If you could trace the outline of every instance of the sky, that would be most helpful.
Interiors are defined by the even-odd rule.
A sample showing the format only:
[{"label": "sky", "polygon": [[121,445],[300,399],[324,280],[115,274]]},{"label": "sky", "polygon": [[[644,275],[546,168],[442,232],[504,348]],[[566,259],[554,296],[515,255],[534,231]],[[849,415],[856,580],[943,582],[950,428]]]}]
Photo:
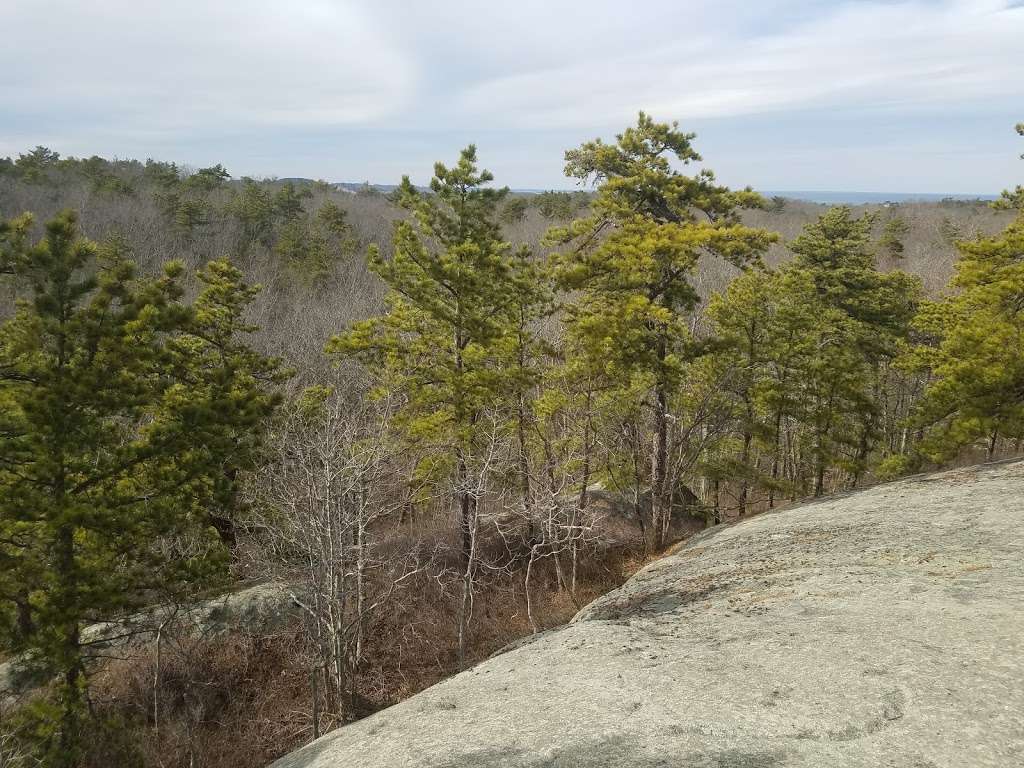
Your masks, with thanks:
[{"label": "sky", "polygon": [[455,161],[460,148],[472,142],[499,182],[517,188],[572,188],[562,174],[563,151],[595,136],[611,139],[643,111],[697,133],[696,148],[723,183],[766,190],[840,190],[992,194],[1024,178],[1023,143],[1012,128],[1024,118],[1024,0],[549,0],[172,0],[0,0],[0,155],[16,155],[40,143],[66,155],[170,160],[196,167],[222,162],[233,175],[322,178],[332,181],[427,182],[434,160]]}]

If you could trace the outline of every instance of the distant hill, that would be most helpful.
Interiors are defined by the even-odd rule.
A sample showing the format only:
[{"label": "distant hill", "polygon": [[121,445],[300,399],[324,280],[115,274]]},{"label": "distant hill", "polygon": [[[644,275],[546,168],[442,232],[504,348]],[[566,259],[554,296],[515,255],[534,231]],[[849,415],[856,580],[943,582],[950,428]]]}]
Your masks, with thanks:
[{"label": "distant hill", "polygon": [[[350,192],[357,192],[369,186],[383,193],[387,193],[397,188],[397,184],[372,183],[368,182],[335,182],[334,185],[338,190]],[[515,194],[539,194],[551,190],[539,188],[512,188],[510,191]],[[295,182],[312,180],[293,179],[289,179]],[[570,192],[579,190],[567,189],[565,190],[554,190]],[[419,189],[426,189],[426,187],[418,186]]]},{"label": "distant hill", "polygon": [[[790,191],[761,191],[766,197],[782,197],[786,199],[819,204],[836,205],[842,204],[855,205],[894,203],[940,202],[945,200],[966,201],[991,201],[997,199],[997,194],[948,193],[881,192],[788,190]],[[354,193],[369,186],[383,193],[387,193],[397,188],[396,184],[361,182],[335,182],[334,186],[339,190]],[[510,191],[516,194],[539,194],[547,190],[540,188],[514,188]],[[295,182],[311,182],[310,179],[286,179]]]},{"label": "distant hill", "polygon": [[976,200],[989,201],[997,199],[998,195],[979,194],[870,192],[842,191],[763,191],[763,195],[771,197],[781,197],[793,200],[832,205],[841,204],[857,205],[868,204],[927,202],[940,202],[946,200],[972,201]]}]

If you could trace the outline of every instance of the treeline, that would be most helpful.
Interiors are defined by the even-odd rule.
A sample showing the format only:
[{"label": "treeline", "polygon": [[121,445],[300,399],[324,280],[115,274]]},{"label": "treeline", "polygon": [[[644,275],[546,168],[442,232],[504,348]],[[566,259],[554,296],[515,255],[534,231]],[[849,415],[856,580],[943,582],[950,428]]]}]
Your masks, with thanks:
[{"label": "treeline", "polygon": [[[66,157],[46,147],[40,146],[15,158],[0,158],[0,177],[5,176],[22,183],[42,187],[65,187],[72,179],[82,182],[91,193],[111,199],[152,198],[173,233],[195,239],[205,229],[229,222],[241,230],[230,255],[243,260],[257,244],[272,250],[300,275],[314,281],[325,277],[332,264],[342,260],[359,246],[353,239],[346,212],[336,201],[336,186],[325,181],[257,179],[245,177],[235,181],[221,164],[192,170],[169,162]],[[546,221],[567,221],[588,205],[591,194],[586,192],[545,191],[540,193],[509,195],[497,215],[504,224],[522,223],[531,209]],[[386,194],[367,183],[349,194],[362,199],[382,198],[397,204],[399,190]]]},{"label": "treeline", "polygon": [[[788,243],[751,220],[786,204],[720,185],[695,150],[692,134],[642,116],[611,143],[596,139],[566,153],[566,176],[594,187],[587,199],[553,193],[543,243],[514,243],[507,235],[520,199],[495,186],[470,146],[451,167],[438,163],[428,191],[404,181],[389,197],[396,208],[391,234],[371,244],[368,265],[386,289],[383,310],[365,319],[339,318],[322,360],[291,372],[246,340],[258,292],[234,265],[271,251],[305,290],[328,290],[358,243],[344,209],[315,186],[230,181],[220,165],[185,175],[171,164],[65,160],[42,148],[0,168],[26,183],[45,185],[50,174],[78,174],[103,195],[132,195],[144,184],[159,216],[186,242],[215,218],[233,221],[229,257],[198,267],[196,291],[186,291],[187,269],[173,261],[159,277],[138,276],[116,236],[98,246],[78,236],[71,213],[55,219],[34,246],[27,217],[0,228],[0,265],[20,303],[0,331],[0,637],[50,691],[17,712],[13,738],[24,759],[69,766],[107,761],[82,734],[97,723],[87,684],[95,660],[81,638],[89,623],[117,620],[151,602],[188,600],[229,571],[285,582],[301,615],[309,713],[298,733],[312,736],[357,714],[370,692],[370,668],[387,668],[398,636],[412,630],[420,647],[460,669],[486,651],[483,624],[520,621],[523,631],[536,631],[573,608],[623,547],[654,554],[688,530],[689,520],[711,525],[795,500],[943,464],[978,448],[990,457],[1019,450],[1023,432],[1024,189],[1006,193],[999,205],[1017,213],[1003,233],[957,240],[960,257],[947,295],[928,298],[918,277],[878,264],[902,258],[906,229],[899,218],[829,208]],[[705,303],[699,280],[717,262],[735,278]],[[159,665],[139,729],[158,729]],[[152,761],[141,746],[121,745],[118,760]],[[194,764],[198,752],[191,734],[173,759]]]},{"label": "treeline", "polygon": [[314,197],[314,192],[325,193],[334,188],[323,181],[297,185],[290,181],[282,183],[259,181],[244,176],[237,184],[222,165],[187,171],[173,163],[155,161],[119,160],[64,158],[48,148],[39,147],[14,159],[0,159],[0,173],[32,185],[58,187],[77,177],[94,193],[112,198],[150,197],[170,229],[184,239],[195,239],[204,229],[228,220],[240,230],[229,256],[243,261],[257,244],[273,250],[287,267],[306,280],[323,279],[334,264],[355,250],[346,211],[330,200],[318,201],[311,211],[303,205]]}]

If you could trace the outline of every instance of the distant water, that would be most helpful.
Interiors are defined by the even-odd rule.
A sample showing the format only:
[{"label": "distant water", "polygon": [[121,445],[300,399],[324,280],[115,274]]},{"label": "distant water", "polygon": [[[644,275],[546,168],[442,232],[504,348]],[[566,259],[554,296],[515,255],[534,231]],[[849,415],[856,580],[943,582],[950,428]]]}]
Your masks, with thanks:
[{"label": "distant water", "polygon": [[[760,191],[763,196],[770,197],[777,196],[789,199],[829,205],[844,204],[854,205],[871,204],[925,202],[940,202],[944,200],[969,201],[990,201],[998,199],[998,195],[986,194],[954,193],[915,193],[836,191]],[[366,183],[338,182],[335,186],[346,191],[355,192],[364,187]],[[395,189],[396,184],[369,184],[385,194]],[[529,188],[517,188],[510,191],[519,194],[536,194],[546,190]]]},{"label": "distant water", "polygon": [[939,202],[943,200],[954,200],[969,201],[978,200],[989,201],[997,199],[997,195],[977,194],[952,194],[875,192],[829,191],[770,191],[761,193],[766,196],[778,196],[791,199],[824,204],[849,204],[853,205],[866,204],[925,202]]}]

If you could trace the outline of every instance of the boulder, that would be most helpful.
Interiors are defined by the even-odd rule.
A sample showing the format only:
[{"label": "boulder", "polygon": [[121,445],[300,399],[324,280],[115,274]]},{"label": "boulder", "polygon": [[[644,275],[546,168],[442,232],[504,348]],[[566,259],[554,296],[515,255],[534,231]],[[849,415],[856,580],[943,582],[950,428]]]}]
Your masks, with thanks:
[{"label": "boulder", "polygon": [[[643,525],[650,526],[652,501],[649,489],[641,496],[638,505],[630,494],[606,489],[602,484],[594,484],[587,488],[591,513],[598,519],[602,530],[617,532],[620,538],[633,538],[642,540]],[[668,535],[669,541],[676,541],[704,529],[706,525],[706,513],[698,497],[684,485],[679,485],[674,493]],[[616,524],[626,522],[631,537]]]},{"label": "boulder", "polygon": [[921,476],[707,530],[634,576],[627,584],[584,608],[566,627],[537,637],[390,708],[327,735],[275,763],[275,768],[353,768],[606,767],[657,768],[1001,767],[1024,764],[1024,463],[1005,463]]}]

